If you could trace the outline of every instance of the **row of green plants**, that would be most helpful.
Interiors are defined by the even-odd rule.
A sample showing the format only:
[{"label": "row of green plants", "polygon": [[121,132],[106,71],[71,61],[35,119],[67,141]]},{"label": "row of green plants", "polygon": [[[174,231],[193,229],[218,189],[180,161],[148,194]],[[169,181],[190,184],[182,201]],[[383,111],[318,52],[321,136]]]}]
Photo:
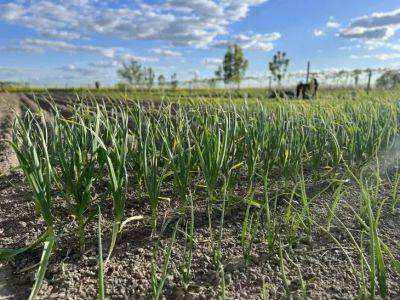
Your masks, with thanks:
[{"label": "row of green plants", "polygon": [[[173,244],[181,234],[185,242],[185,262],[181,269],[183,285],[187,287],[192,277],[191,264],[194,245],[194,207],[200,191],[206,191],[206,211],[213,264],[220,277],[220,297],[225,298],[223,243],[225,210],[229,206],[244,210],[240,240],[244,259],[248,264],[251,260],[253,245],[257,236],[262,236],[269,253],[278,252],[281,260],[282,278],[286,292],[291,294],[286,285],[284,261],[290,261],[290,253],[302,235],[312,240],[313,229],[318,228],[331,237],[348,257],[347,252],[330,232],[330,228],[335,221],[340,222],[336,212],[347,178],[357,183],[361,191],[360,208],[354,212],[364,230],[364,239],[368,239],[370,251],[367,255],[355,236],[344,226],[360,256],[363,268],[369,272],[369,279],[356,280],[363,295],[375,295],[376,283],[382,298],[386,296],[386,269],[383,256],[388,254],[394,266],[400,266],[379,235],[379,220],[384,202],[376,195],[380,182],[376,179],[372,185],[358,173],[362,166],[376,158],[380,152],[395,146],[399,130],[400,104],[388,101],[345,102],[340,104],[314,103],[279,103],[267,106],[209,105],[205,103],[178,106],[171,103],[164,103],[151,107],[132,101],[100,103],[93,98],[88,101],[75,103],[70,117],[64,119],[54,103],[50,102],[54,118],[45,121],[44,114],[27,111],[24,116],[16,118],[12,145],[26,179],[33,192],[33,200],[36,214],[46,222],[46,232],[31,246],[20,249],[0,249],[0,258],[7,258],[32,249],[43,242],[44,250],[34,287],[29,298],[35,298],[39,291],[52,250],[57,246],[57,236],[62,230],[56,226],[53,195],[55,191],[61,194],[65,206],[76,221],[76,236],[82,253],[86,247],[86,226],[99,218],[99,299],[104,297],[104,271],[116,245],[122,242],[121,233],[129,222],[140,220],[151,226],[154,249],[151,272],[153,298],[159,298],[167,275]],[[328,204],[327,224],[317,224],[313,217],[312,208],[315,199],[307,195],[305,174],[313,177],[328,176],[334,191],[333,202]],[[174,223],[171,241],[163,252],[164,264],[160,271],[156,263],[160,251],[160,240],[168,225],[158,218],[159,203],[164,200],[162,189],[172,182],[177,210],[169,221]],[[98,212],[110,200],[113,206],[113,224],[107,256],[104,262],[100,220],[103,216]],[[148,203],[151,213],[147,216],[126,216],[127,188],[133,187],[140,198]],[[397,203],[397,187],[400,176],[396,175],[394,180],[392,205],[395,210]],[[94,195],[97,187],[104,184],[108,188],[99,201]],[[273,195],[270,188],[273,181],[282,182],[281,189]],[[261,186],[265,196],[261,200],[254,195]],[[286,204],[283,212],[278,209],[277,202]],[[236,192],[238,186],[244,187],[245,194]],[[356,267],[349,261],[355,272]]]}]

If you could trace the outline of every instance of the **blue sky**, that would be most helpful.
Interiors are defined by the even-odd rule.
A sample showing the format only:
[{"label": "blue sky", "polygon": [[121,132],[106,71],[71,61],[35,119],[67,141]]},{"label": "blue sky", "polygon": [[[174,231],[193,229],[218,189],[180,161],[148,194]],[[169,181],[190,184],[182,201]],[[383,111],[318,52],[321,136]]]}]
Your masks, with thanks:
[{"label": "blue sky", "polygon": [[400,4],[398,0],[197,0],[132,0],[128,1],[72,0],[20,0],[8,1],[0,0],[0,80],[27,81],[33,84],[60,85],[88,84],[98,79],[105,84],[113,84],[119,80],[115,72],[124,60],[134,59],[168,77],[176,71],[179,79],[184,80],[197,76],[201,78],[212,77],[229,43],[237,43],[242,46],[249,61],[248,75],[260,76],[268,74],[267,63],[277,50],[286,51],[291,60],[289,71],[296,72],[304,70],[308,59],[312,61],[312,70],[329,70],[380,67],[400,68]]}]

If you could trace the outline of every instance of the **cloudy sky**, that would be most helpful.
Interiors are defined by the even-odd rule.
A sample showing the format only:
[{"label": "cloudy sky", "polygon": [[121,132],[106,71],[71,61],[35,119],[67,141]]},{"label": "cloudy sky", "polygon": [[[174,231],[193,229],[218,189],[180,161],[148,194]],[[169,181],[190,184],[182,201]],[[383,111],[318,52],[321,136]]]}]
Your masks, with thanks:
[{"label": "cloudy sky", "polygon": [[267,64],[276,50],[286,51],[291,59],[290,70],[294,72],[304,69],[309,58],[314,69],[322,70],[376,67],[400,67],[400,2],[396,0],[179,0],[22,0],[8,1],[0,0],[0,80],[28,81],[34,84],[60,85],[69,84],[88,84],[98,79],[105,84],[112,84],[118,81],[116,72],[122,61],[132,58],[168,77],[176,71],[180,80],[192,78],[196,74],[201,77],[211,77],[220,62],[228,43],[237,43],[242,46],[249,61],[249,75],[259,76],[267,73]]}]

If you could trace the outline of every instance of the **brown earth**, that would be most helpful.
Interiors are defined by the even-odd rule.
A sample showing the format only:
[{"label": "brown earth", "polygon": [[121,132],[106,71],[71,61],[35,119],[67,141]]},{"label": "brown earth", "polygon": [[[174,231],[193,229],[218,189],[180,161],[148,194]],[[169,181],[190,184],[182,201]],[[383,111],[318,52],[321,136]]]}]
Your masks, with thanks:
[{"label": "brown earth", "polygon": [[[299,233],[299,243],[290,251],[284,243],[285,257],[284,264],[290,290],[294,299],[300,299],[300,273],[307,286],[307,296],[312,299],[353,299],[357,297],[357,283],[361,278],[360,259],[344,228],[337,222],[333,222],[330,236],[316,226],[312,227],[312,238],[311,243],[303,233]],[[45,280],[39,295],[39,299],[93,299],[97,297],[97,225],[94,221],[88,226],[86,252],[80,255],[75,233],[76,223],[68,214],[60,195],[54,190],[54,210],[59,221],[56,225],[59,235],[54,253],[51,257]],[[244,215],[244,206],[232,205],[227,209],[222,245],[222,251],[225,273],[226,297],[230,299],[260,299],[263,285],[268,297],[272,299],[285,299],[285,292],[276,248],[272,254],[268,253],[264,238],[261,234],[256,237],[249,265],[244,264],[240,242],[241,227]],[[106,296],[111,299],[150,299],[151,291],[150,271],[152,253],[155,239],[150,237],[150,225],[146,222],[150,210],[145,198],[140,197],[131,180],[127,202],[126,217],[144,215],[146,220],[127,224],[110,261],[105,270]],[[173,248],[170,268],[162,298],[167,299],[217,299],[220,281],[212,261],[205,211],[206,192],[199,188],[195,194],[195,242],[192,267],[193,276],[186,291],[183,287],[180,272],[184,259],[184,235],[179,232]],[[36,219],[28,188],[21,174],[12,172],[0,177],[0,247],[16,248],[25,246],[36,239],[44,230],[41,220]],[[26,299],[32,286],[42,248],[37,249],[0,263],[0,299]],[[327,214],[326,205],[332,202],[333,192],[330,188],[319,195],[328,185],[328,178],[315,180],[310,176],[307,182],[307,194],[314,197],[312,205],[313,219],[324,226]],[[392,250],[395,257],[400,260],[400,208],[391,213],[388,201],[381,218],[380,231],[381,237]],[[349,206],[355,209],[359,206],[359,190],[350,182],[338,208],[338,216],[359,242],[361,230]],[[103,237],[105,255],[108,250],[112,220],[112,205],[106,195],[106,190],[100,186],[96,197],[106,199],[103,211]],[[165,201],[160,205],[159,224],[173,215],[177,200],[170,183],[162,190],[162,196],[171,198],[170,202]],[[400,299],[400,278],[386,260],[388,271],[388,294],[391,299]],[[275,216],[281,223],[285,207],[285,197],[279,197]],[[380,195],[384,199],[390,199],[389,182],[385,178]],[[167,229],[161,238],[162,247],[167,248],[171,235],[171,229]],[[272,195],[281,189],[282,184],[276,180],[270,188]],[[235,193],[241,196],[245,195],[245,188],[239,184]],[[219,230],[219,215],[215,213],[214,230]],[[256,197],[262,199],[262,187],[258,187]],[[0,158],[13,156],[2,151]],[[335,243],[332,237],[337,238],[343,249]],[[356,268],[356,274],[352,273],[350,262]],[[157,260],[160,269],[163,263],[159,256]],[[10,101],[18,106],[15,95]],[[365,253],[369,247],[365,242]],[[3,113],[8,119],[10,113]],[[7,160],[10,166],[12,160]],[[196,178],[197,183],[202,179]]]},{"label": "brown earth", "polygon": [[[10,168],[14,167],[18,164],[16,158],[8,142],[7,141],[11,139],[11,128],[14,116],[14,114],[19,114],[20,112],[18,95],[10,94],[0,94],[0,179],[3,183],[3,176],[9,172]],[[14,287],[8,283],[8,279],[13,276],[11,268],[2,262],[0,262],[0,299],[12,298]],[[2,241],[4,232],[3,226],[0,229],[0,235]],[[5,198],[1,197],[1,202],[3,202]]]},{"label": "brown earth", "polygon": [[15,113],[16,114],[20,115],[20,104],[18,95],[12,94],[0,94],[0,154],[0,175],[6,172],[12,167],[17,165],[17,161],[13,152],[7,141],[11,139],[11,129]]}]

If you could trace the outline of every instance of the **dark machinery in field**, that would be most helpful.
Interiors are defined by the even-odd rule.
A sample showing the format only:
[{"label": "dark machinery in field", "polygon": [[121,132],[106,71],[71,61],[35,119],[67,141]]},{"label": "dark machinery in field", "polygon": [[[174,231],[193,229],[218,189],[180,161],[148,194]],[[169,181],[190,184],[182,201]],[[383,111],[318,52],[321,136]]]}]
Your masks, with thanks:
[{"label": "dark machinery in field", "polygon": [[318,92],[319,84],[316,78],[313,78],[310,83],[305,83],[305,84],[301,82],[296,86],[296,98],[307,99],[315,99],[317,96]]},{"label": "dark machinery in field", "polygon": [[277,90],[270,92],[269,97],[270,98],[301,99],[313,99],[317,98],[319,86],[319,82],[315,77],[309,80],[310,76],[310,62],[307,63],[306,83],[300,82],[297,84],[295,92],[286,90]]},{"label": "dark machinery in field", "polygon": [[270,92],[269,97],[269,98],[274,99],[272,98],[294,99],[313,99],[317,98],[317,97],[319,86],[317,79],[313,78],[310,83],[305,83],[301,82],[296,86],[296,90],[295,91],[289,90],[275,90]]}]

